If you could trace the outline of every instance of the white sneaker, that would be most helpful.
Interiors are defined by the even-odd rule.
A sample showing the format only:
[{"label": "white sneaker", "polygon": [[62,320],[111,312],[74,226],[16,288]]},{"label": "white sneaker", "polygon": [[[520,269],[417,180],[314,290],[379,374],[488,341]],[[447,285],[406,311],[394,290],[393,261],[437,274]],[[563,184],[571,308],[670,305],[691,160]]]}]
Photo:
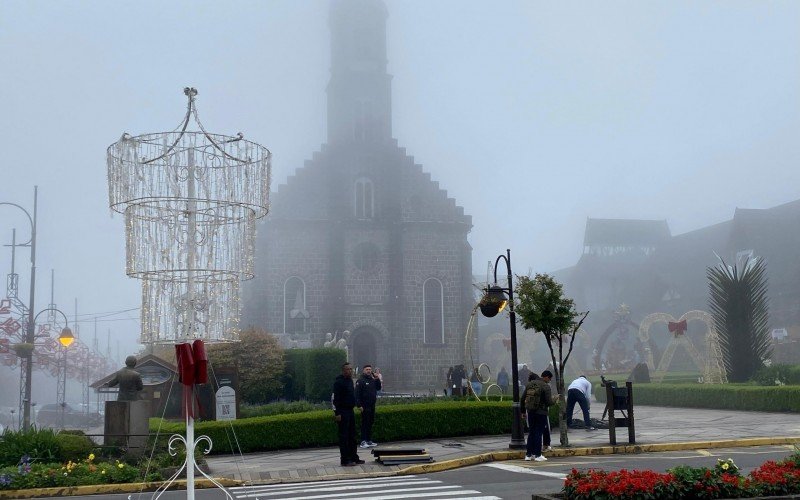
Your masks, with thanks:
[{"label": "white sneaker", "polygon": [[530,455],[526,455],[524,459],[525,461],[529,461],[533,460],[533,457]]},{"label": "white sneaker", "polygon": [[362,441],[359,447],[363,449],[369,448],[370,446],[366,441]]},{"label": "white sneaker", "polygon": [[552,446],[548,446],[544,448],[543,451],[553,451],[553,450]]},{"label": "white sneaker", "polygon": [[369,441],[368,444],[371,447],[376,447],[377,445],[378,444],[372,441]]},{"label": "white sneaker", "polygon": [[542,455],[536,457],[532,460],[539,462],[547,461],[547,458]]}]

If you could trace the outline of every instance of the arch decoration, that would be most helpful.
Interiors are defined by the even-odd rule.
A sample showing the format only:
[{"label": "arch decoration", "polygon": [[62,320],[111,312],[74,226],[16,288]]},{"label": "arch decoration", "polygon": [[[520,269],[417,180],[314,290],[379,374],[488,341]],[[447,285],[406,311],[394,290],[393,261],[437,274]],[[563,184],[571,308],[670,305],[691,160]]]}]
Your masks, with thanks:
[{"label": "arch decoration", "polygon": [[[657,323],[666,323],[672,336],[663,353],[656,368],[651,350],[648,351],[647,364],[651,370],[655,370],[654,379],[662,382],[676,351],[680,347],[686,350],[695,365],[703,374],[702,378],[704,383],[727,383],[727,376],[720,346],[718,333],[714,325],[713,316],[708,312],[697,310],[685,312],[677,321],[670,313],[653,313],[644,318],[639,327],[639,337],[642,342],[651,343],[650,328]],[[705,361],[694,344],[685,334],[689,321],[698,321],[704,323],[707,329],[705,340],[707,352]]]}]

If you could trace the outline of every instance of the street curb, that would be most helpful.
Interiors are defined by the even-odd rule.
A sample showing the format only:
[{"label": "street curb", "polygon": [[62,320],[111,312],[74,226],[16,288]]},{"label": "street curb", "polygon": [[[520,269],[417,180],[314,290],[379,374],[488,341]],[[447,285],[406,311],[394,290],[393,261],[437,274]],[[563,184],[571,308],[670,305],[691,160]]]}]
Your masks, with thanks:
[{"label": "street curb", "polygon": [[[259,481],[245,481],[222,478],[215,478],[226,487],[250,485],[262,485],[282,483],[296,483],[361,478],[373,478],[441,472],[489,462],[513,460],[520,460],[524,458],[524,451],[502,450],[426,464],[412,465],[396,471],[376,471],[357,473],[319,476],[303,478],[287,478]],[[705,449],[796,444],[800,443],[800,437],[747,438],[726,440],[624,445],[566,448],[556,448],[547,454],[549,458],[557,458],[598,455],[629,454]],[[131,483],[0,491],[0,500],[23,499],[41,497],[136,493],[155,490],[165,482],[151,482],[149,483]],[[209,480],[196,480],[196,488],[208,488],[214,486]],[[174,482],[172,490],[185,488],[186,480]]]},{"label": "street curb", "polygon": [[[621,454],[628,454],[722,448],[780,445],[800,443],[800,437],[774,437],[770,438],[747,438],[726,440],[647,444],[634,444],[611,446],[564,448],[556,448],[546,455],[550,458],[558,458],[578,456]],[[428,464],[413,465],[398,471],[396,475],[420,474],[445,471],[468,466],[495,461],[514,460],[520,460],[524,458],[524,451],[497,451],[467,457]]]},{"label": "street curb", "polygon": [[[148,482],[146,483],[131,483],[109,484],[44,488],[0,491],[0,499],[5,500],[61,496],[81,496],[88,495],[137,493],[155,490],[167,482]],[[224,486],[229,487],[242,485],[242,481],[223,478],[214,478]],[[195,488],[209,488],[214,486],[212,482],[206,479],[198,479],[195,483]],[[186,481],[180,480],[174,482],[170,490],[185,489]]]}]

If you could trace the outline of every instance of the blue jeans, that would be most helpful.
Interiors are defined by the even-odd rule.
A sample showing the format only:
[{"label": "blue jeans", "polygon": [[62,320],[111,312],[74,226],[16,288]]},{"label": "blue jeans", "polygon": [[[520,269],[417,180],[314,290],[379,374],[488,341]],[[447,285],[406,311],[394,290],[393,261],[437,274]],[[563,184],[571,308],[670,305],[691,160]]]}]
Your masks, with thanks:
[{"label": "blue jeans", "polygon": [[548,415],[544,415],[536,414],[528,411],[527,416],[529,431],[526,447],[526,455],[536,457],[542,455],[542,443],[543,435],[547,426]]},{"label": "blue jeans", "polygon": [[566,416],[568,426],[572,424],[572,416],[576,402],[580,407],[583,413],[584,422],[586,427],[587,428],[591,427],[591,423],[589,413],[589,403],[583,393],[577,389],[568,389],[567,401]]}]

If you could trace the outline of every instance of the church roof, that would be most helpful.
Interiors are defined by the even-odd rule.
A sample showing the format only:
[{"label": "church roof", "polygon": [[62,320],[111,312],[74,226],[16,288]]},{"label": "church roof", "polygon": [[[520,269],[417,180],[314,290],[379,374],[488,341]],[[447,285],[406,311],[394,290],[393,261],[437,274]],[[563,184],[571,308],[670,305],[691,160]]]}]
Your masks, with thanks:
[{"label": "church roof", "polygon": [[587,218],[584,240],[584,246],[657,246],[670,238],[671,234],[666,220],[609,219],[595,219]]}]

